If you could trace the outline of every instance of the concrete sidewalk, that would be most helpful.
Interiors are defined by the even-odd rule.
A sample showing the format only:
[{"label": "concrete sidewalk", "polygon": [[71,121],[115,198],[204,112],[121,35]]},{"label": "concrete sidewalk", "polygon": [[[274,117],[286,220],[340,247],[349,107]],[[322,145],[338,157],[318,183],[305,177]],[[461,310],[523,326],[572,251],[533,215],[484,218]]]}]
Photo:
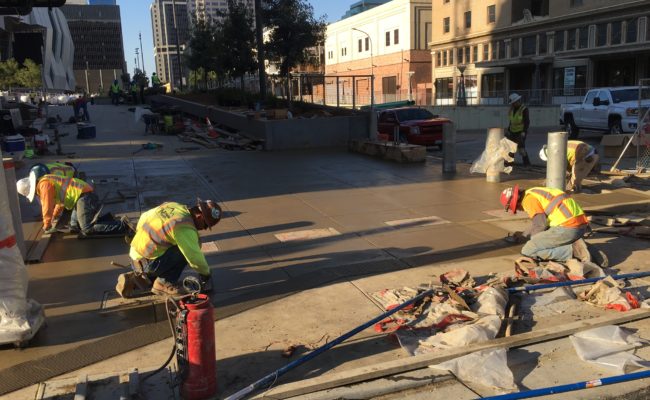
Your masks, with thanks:
[{"label": "concrete sidewalk", "polygon": [[[138,198],[110,205],[110,211],[136,218],[142,211],[171,200],[192,204],[197,197],[218,199],[226,211],[226,218],[212,230],[202,234],[217,286],[213,298],[218,314],[227,317],[216,322],[220,392],[229,393],[287,362],[277,354],[290,341],[318,346],[328,334],[331,339],[379,313],[378,306],[367,299],[369,291],[426,282],[455,263],[471,259],[462,265],[475,275],[512,269],[511,258],[519,250],[501,239],[522,223],[499,212],[498,195],[504,187],[517,183],[526,186],[539,185],[544,177],[532,171],[519,171],[498,184],[488,184],[483,177],[468,174],[469,165],[459,163],[457,175],[445,175],[435,157],[420,165],[393,164],[333,149],[274,153],[200,149],[179,155],[173,149],[189,146],[173,136],[143,136],[144,124],[133,122],[133,115],[126,107],[94,106],[89,112],[99,131],[95,140],[81,141],[70,135],[63,139],[63,152],[75,152],[74,162],[93,179],[98,190],[108,194],[119,188],[136,190]],[[61,236],[52,241],[42,264],[29,265],[30,281],[29,296],[45,305],[48,324],[25,350],[0,349],[3,361],[0,378],[17,366],[39,366],[40,360],[136,327],[163,321],[166,316],[150,303],[106,310],[106,301],[114,298],[115,279],[122,271],[109,265],[111,260],[126,263],[128,249],[120,239],[78,241],[71,236]],[[404,356],[392,343],[368,333],[343,350],[334,350],[315,366],[297,370],[289,379],[390,357]],[[164,360],[170,347],[166,340],[87,368],[105,372],[130,367],[151,367]],[[648,269],[646,243],[610,237],[600,243],[616,267]],[[635,190],[592,187],[597,194],[577,196],[582,206],[589,207],[648,200],[646,194]],[[147,141],[165,144],[161,150],[132,153]],[[72,109],[57,110],[65,120]],[[363,354],[377,354],[365,360]],[[26,175],[27,166],[17,173]]]}]

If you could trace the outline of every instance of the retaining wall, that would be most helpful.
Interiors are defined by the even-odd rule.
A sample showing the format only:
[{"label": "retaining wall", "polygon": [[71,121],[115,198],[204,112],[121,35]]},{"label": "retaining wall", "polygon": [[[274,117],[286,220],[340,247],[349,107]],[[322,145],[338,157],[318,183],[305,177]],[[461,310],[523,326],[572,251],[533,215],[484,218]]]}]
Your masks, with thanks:
[{"label": "retaining wall", "polygon": [[[426,106],[433,113],[450,118],[454,123],[457,130],[480,129],[485,129],[495,127],[500,127],[507,128],[509,106],[471,106],[467,107],[447,106]],[[560,110],[559,106],[548,106],[540,107],[528,106],[531,126],[559,126],[559,122]]]}]

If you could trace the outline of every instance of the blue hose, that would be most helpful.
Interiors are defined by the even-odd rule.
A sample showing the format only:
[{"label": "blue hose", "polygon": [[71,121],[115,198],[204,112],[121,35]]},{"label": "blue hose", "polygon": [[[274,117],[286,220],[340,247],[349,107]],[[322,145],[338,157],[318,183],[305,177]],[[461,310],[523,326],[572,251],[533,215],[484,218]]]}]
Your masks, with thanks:
[{"label": "blue hose", "polygon": [[[509,288],[506,290],[510,293],[528,292],[543,289],[567,286],[571,286],[590,283],[596,282],[606,278],[607,277],[598,277],[594,278],[590,278],[581,280],[568,281],[526,286]],[[631,279],[643,277],[650,276],[650,272],[637,272],[639,273],[634,273],[615,275],[611,275],[612,278],[616,280],[621,279]]]},{"label": "blue hose", "polygon": [[643,371],[627,374],[609,377],[588,381],[584,381],[576,383],[561,385],[538,389],[536,389],[520,392],[481,398],[481,400],[491,399],[496,400],[506,400],[523,399],[548,395],[586,389],[613,384],[646,378],[650,378],[650,370]]},{"label": "blue hose", "polygon": [[225,398],[225,400],[238,400],[254,391],[265,388],[275,383],[279,376],[283,375],[290,370],[312,359],[354,335],[383,320],[387,317],[408,306],[424,298],[433,294],[434,290],[430,289],[411,299],[397,306],[375,318],[357,327],[326,344],[320,347],[300,358],[295,360],[273,372],[265,376],[252,384]]}]

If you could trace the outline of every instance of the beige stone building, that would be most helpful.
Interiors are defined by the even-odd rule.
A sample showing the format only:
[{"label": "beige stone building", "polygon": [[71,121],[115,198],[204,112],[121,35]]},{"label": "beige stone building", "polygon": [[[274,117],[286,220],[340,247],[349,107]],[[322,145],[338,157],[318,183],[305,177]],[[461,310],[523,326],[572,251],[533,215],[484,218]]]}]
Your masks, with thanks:
[{"label": "beige stone building", "polygon": [[[431,0],[394,0],[330,24],[327,28],[325,47],[325,73],[329,76],[340,76],[340,79],[330,78],[326,80],[328,96],[338,96],[343,103],[351,103],[352,93],[356,98],[356,104],[368,104],[370,100],[370,75],[374,75],[374,91],[375,103],[412,99],[424,104],[428,104],[427,91],[430,99],[431,91],[431,55],[426,44],[432,39]],[[352,81],[351,75],[366,75],[356,78]]]},{"label": "beige stone building", "polygon": [[429,43],[432,57],[432,78],[434,85],[434,105],[457,104],[462,74],[468,104],[503,104],[509,92],[520,92],[529,103],[557,104],[575,100],[589,88],[599,86],[635,85],[643,78],[650,78],[650,1],[646,0],[432,0],[433,26],[432,39]]}]

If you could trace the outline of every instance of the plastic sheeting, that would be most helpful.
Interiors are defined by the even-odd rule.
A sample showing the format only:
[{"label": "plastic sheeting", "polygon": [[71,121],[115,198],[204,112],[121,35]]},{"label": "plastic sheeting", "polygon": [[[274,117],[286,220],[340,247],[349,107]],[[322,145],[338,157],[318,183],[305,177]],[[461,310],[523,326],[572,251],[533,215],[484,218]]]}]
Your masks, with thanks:
[{"label": "plastic sheeting", "polygon": [[435,365],[429,367],[431,368],[449,371],[455,375],[459,380],[494,388],[500,393],[506,393],[514,391],[517,387],[514,382],[514,377],[507,363],[507,353],[506,349],[493,349],[480,351]]},{"label": "plastic sheeting", "polygon": [[[27,272],[19,249],[16,244],[13,225],[11,219],[11,214],[6,188],[0,191],[0,343],[22,342],[31,338],[42,322],[42,308],[37,302],[28,302],[26,297],[28,281]],[[5,182],[5,175],[4,168],[0,168],[0,182]]]},{"label": "plastic sheeting", "polygon": [[601,365],[617,371],[618,373],[623,374],[626,366],[646,367],[650,367],[650,363],[636,356],[630,351],[634,349],[650,342],[615,325],[611,325],[580,332],[570,336],[571,341],[577,354],[581,360]]},{"label": "plastic sheeting", "polygon": [[517,144],[505,138],[503,138],[498,142],[498,146],[490,146],[485,149],[479,158],[475,160],[470,169],[470,173],[480,173],[485,174],[489,168],[495,171],[504,172],[508,174],[512,171],[512,166],[504,167],[504,161],[512,162],[515,158],[510,155],[516,153],[517,149]]}]

